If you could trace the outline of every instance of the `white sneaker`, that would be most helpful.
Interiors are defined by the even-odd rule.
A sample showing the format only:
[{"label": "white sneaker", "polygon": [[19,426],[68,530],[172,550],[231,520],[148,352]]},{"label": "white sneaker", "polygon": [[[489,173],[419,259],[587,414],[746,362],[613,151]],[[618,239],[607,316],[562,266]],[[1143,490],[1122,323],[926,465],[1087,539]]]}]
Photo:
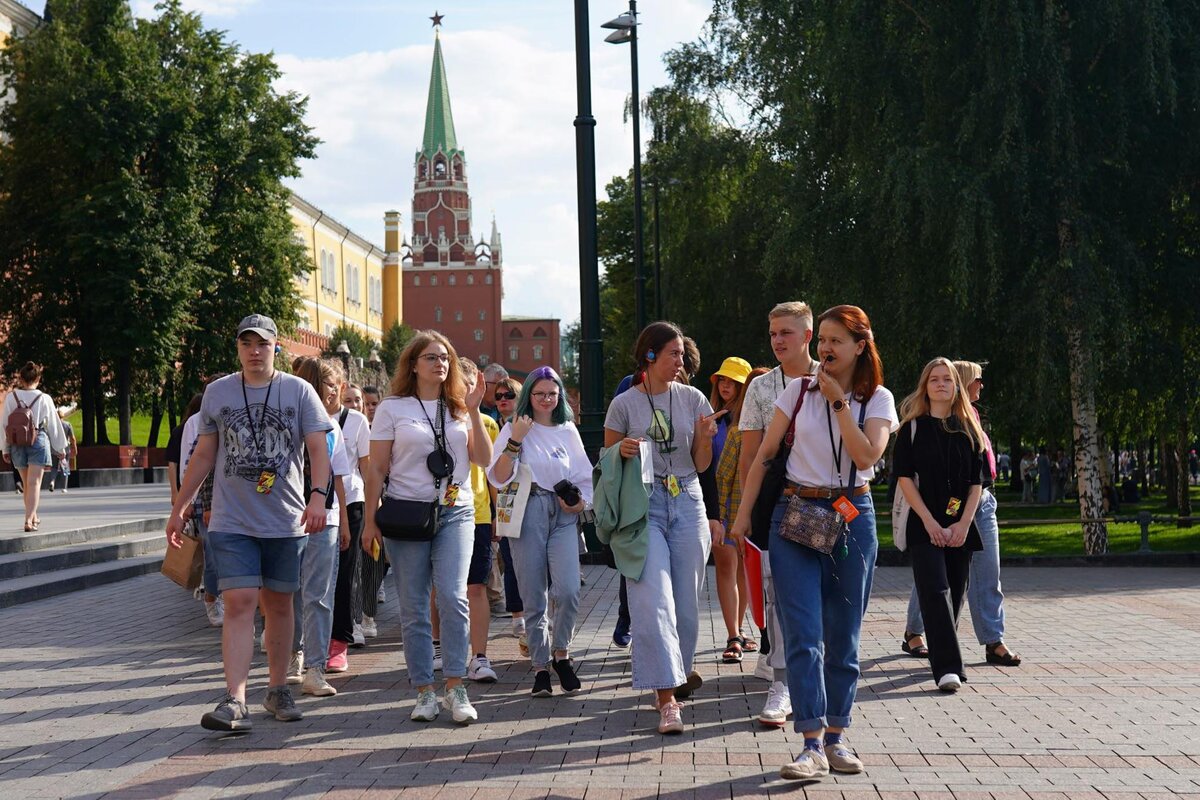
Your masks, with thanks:
[{"label": "white sneaker", "polygon": [[260,634],[258,638],[259,649],[266,654],[267,650],[266,633],[265,628]]},{"label": "white sneaker", "polygon": [[469,701],[465,686],[460,685],[448,690],[442,700],[442,707],[451,712],[453,720],[460,724],[466,724],[477,720],[478,716],[476,711]]},{"label": "white sneaker", "polygon": [[497,674],[493,669],[487,656],[478,655],[470,660],[468,667],[467,678],[472,681],[486,683],[496,682],[497,678]]},{"label": "white sneaker", "polygon": [[758,718],[759,722],[766,726],[780,727],[784,726],[787,718],[792,712],[789,689],[787,685],[780,681],[776,681],[770,686],[765,704]]},{"label": "white sneaker", "polygon": [[380,587],[377,593],[377,603],[381,604],[385,602],[386,598],[386,594],[385,589],[383,584],[381,583]]},{"label": "white sneaker", "polygon": [[292,654],[287,671],[286,684],[301,684],[304,680],[303,651],[297,651]]},{"label": "white sneaker", "polygon": [[523,617],[516,617],[512,619],[512,630],[514,638],[520,638],[526,635],[526,625]]},{"label": "white sneaker", "polygon": [[323,697],[337,695],[337,690],[326,679],[324,671],[320,666],[313,666],[306,670],[303,680],[302,694]]},{"label": "white sneaker", "polygon": [[218,596],[213,602],[205,602],[206,613],[210,626],[215,627],[219,627],[223,626],[224,614],[224,609],[223,600]]},{"label": "white sneaker", "polygon": [[351,646],[358,647],[363,647],[366,643],[366,638],[363,625],[357,622],[353,624],[352,633],[352,641]]},{"label": "white sneaker", "polygon": [[199,601],[205,599],[206,587],[201,583],[192,593],[194,599]]},{"label": "white sneaker", "polygon": [[425,690],[419,692],[416,704],[410,716],[411,721],[426,722],[430,722],[435,720],[439,713],[439,709],[438,698],[433,690]]},{"label": "white sneaker", "polygon": [[754,672],[754,676],[769,682],[774,682],[774,670],[769,664],[769,654],[762,654],[760,651]]},{"label": "white sneaker", "polygon": [[363,633],[366,638],[374,638],[378,637],[378,629],[374,617],[363,615],[362,628]]},{"label": "white sneaker", "polygon": [[952,673],[947,673],[940,678],[937,683],[938,689],[946,693],[956,693],[961,687],[961,681],[959,675]]},{"label": "white sneaker", "polygon": [[440,642],[435,641],[433,644],[434,655],[433,660],[433,671],[441,671],[443,668],[443,660]]}]

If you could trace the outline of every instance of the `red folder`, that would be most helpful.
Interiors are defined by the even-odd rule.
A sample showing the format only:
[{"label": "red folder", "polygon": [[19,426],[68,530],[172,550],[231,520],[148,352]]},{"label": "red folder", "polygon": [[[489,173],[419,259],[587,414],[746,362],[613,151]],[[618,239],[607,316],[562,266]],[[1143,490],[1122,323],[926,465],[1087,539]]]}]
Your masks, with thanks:
[{"label": "red folder", "polygon": [[749,540],[744,539],[744,562],[747,579],[749,596],[748,601],[753,620],[760,630],[766,628],[764,598],[763,560],[767,555]]}]

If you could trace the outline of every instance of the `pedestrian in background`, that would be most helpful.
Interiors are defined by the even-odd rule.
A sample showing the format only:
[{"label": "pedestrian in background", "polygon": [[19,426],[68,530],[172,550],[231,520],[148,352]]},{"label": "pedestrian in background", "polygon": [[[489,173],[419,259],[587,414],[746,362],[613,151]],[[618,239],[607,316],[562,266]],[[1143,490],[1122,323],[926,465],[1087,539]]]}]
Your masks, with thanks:
[{"label": "pedestrian in background", "polygon": [[68,421],[66,409],[59,409],[58,413],[67,443],[66,449],[62,455],[54,460],[54,464],[51,470],[48,490],[53,493],[56,489],[57,477],[61,474],[63,481],[62,493],[68,493],[68,485],[71,468],[71,460],[77,455],[78,449],[76,436],[72,424]]},{"label": "pedestrian in background", "polygon": [[0,449],[3,453],[3,460],[19,472],[24,488],[24,532],[36,531],[40,523],[38,513],[43,473],[52,466],[54,460],[67,450],[67,443],[55,403],[49,395],[39,390],[43,368],[30,360],[18,371],[17,384],[5,397],[0,417],[5,421],[0,431]]}]

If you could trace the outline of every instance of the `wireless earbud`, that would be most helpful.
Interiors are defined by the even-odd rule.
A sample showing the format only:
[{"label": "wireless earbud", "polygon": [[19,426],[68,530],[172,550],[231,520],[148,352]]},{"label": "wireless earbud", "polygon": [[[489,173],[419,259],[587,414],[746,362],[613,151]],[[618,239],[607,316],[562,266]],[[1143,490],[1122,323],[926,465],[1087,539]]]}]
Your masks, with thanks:
[{"label": "wireless earbud", "polygon": [[656,358],[655,352],[652,349],[647,351],[646,358],[648,362],[654,362]]},{"label": "wireless earbud", "polygon": [[283,349],[281,345],[277,342],[273,351],[277,354],[281,353]]}]

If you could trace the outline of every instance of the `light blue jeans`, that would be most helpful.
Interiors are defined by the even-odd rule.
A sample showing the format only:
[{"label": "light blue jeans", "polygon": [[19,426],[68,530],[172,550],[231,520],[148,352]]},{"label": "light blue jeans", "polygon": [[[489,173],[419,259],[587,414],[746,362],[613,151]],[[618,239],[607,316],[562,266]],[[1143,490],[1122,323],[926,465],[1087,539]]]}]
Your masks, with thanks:
[{"label": "light blue jeans", "polygon": [[304,668],[317,667],[324,668],[327,661],[333,622],[333,608],[339,558],[338,539],[339,525],[326,526],[323,531],[308,536],[300,571],[300,590],[293,594],[294,618],[293,652],[304,650]]},{"label": "light blue jeans", "polygon": [[[529,496],[519,538],[510,539],[510,548],[523,605],[531,662],[536,671],[550,666],[553,650],[568,650],[573,637],[579,604],[580,570],[577,519],[578,515],[562,511],[555,493],[536,490]],[[548,641],[546,609],[548,594],[554,601],[553,642]]]},{"label": "light blue jeans", "polygon": [[[870,493],[851,498],[859,514],[849,525],[846,556],[841,555],[837,546],[830,556],[780,537],[777,524],[772,525],[769,550],[772,572],[780,581],[775,600],[783,630],[787,675],[796,732],[807,732],[830,726],[849,727],[860,672],[858,650],[862,620],[869,601],[878,546],[874,510]],[[812,501],[831,507],[829,500]]]},{"label": "light blue jeans", "polygon": [[206,593],[216,596],[220,594],[216,555],[213,546],[213,538],[203,520],[203,511],[197,506],[193,512],[193,519],[197,533],[201,541],[204,555],[204,565],[202,582]]},{"label": "light blue jeans", "polygon": [[692,667],[699,632],[699,607],[711,542],[698,479],[694,477],[682,484],[680,494],[673,499],[664,485],[656,481],[651,487],[647,528],[648,552],[640,580],[627,582],[633,641],[632,660],[632,684],[635,689],[668,689],[683,685]]},{"label": "light blue jeans", "polygon": [[383,539],[400,605],[405,661],[411,686],[418,687],[434,684],[432,629],[430,615],[430,589],[436,589],[440,619],[444,677],[465,677],[469,653],[469,623],[467,589],[467,577],[474,545],[474,507],[467,505],[441,509],[438,532],[430,542],[418,542]]},{"label": "light blue jeans", "polygon": [[[996,511],[998,503],[991,491],[985,489],[982,494],[980,504],[975,517],[975,522],[981,537],[983,549],[974,553],[970,562],[967,598],[976,637],[980,645],[993,644],[1004,640],[1005,618],[1000,576],[999,535]],[[914,585],[908,608],[908,632],[914,634],[924,634],[925,629]]]}]

